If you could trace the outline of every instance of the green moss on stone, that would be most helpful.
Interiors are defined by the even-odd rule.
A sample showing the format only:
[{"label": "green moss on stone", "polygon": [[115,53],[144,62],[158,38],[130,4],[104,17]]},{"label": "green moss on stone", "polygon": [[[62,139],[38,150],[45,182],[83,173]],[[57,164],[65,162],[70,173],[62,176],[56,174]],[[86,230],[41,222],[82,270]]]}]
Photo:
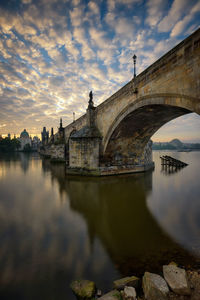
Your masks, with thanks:
[{"label": "green moss on stone", "polygon": [[77,281],[73,281],[70,286],[75,295],[80,299],[89,299],[93,297],[95,293],[96,289],[95,284],[93,281],[85,280],[75,280]]},{"label": "green moss on stone", "polygon": [[137,288],[140,280],[138,277],[134,276],[129,276],[131,277],[127,277],[116,280],[113,282],[114,286],[114,288],[118,289],[122,289],[126,286],[131,286],[135,288]]}]

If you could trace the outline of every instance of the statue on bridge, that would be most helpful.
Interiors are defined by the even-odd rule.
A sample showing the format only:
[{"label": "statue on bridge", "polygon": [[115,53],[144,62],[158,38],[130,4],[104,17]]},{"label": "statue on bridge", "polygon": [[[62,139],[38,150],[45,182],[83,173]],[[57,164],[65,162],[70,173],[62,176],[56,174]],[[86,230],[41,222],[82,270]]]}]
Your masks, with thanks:
[{"label": "statue on bridge", "polygon": [[94,107],[93,99],[93,95],[92,91],[90,91],[89,96],[89,103],[88,101],[89,105],[89,106],[87,107],[92,108]]}]

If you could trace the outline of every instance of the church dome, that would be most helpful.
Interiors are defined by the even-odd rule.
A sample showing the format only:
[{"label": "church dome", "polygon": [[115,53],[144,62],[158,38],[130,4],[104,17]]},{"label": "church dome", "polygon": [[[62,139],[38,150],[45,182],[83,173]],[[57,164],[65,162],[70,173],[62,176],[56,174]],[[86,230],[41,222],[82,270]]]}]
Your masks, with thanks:
[{"label": "church dome", "polygon": [[29,135],[27,131],[26,130],[25,128],[24,131],[21,132],[20,137],[21,138],[29,138]]}]

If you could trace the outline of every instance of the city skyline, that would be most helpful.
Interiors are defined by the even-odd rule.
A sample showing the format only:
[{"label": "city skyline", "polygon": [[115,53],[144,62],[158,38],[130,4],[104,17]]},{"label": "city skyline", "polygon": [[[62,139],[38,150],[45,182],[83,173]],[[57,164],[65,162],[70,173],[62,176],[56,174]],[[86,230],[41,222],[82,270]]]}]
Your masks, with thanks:
[{"label": "city skyline", "polygon": [[[3,137],[9,133],[19,135],[25,127],[31,136],[39,136],[44,126],[49,130],[53,127],[55,133],[59,125],[59,120],[62,116],[64,126],[72,122],[74,111],[76,115],[76,119],[85,113],[87,107],[89,90],[93,90],[95,107],[101,103],[133,78],[133,54],[137,54],[136,73],[140,73],[199,27],[200,11],[200,2],[196,0],[176,0],[172,1],[162,0],[106,0],[93,1],[43,0],[15,0],[13,1],[1,1],[0,8],[0,62],[2,73],[0,77],[0,133]],[[172,121],[164,126],[151,138],[155,141],[167,141],[177,138],[186,142],[200,142],[200,116],[192,113]]]}]

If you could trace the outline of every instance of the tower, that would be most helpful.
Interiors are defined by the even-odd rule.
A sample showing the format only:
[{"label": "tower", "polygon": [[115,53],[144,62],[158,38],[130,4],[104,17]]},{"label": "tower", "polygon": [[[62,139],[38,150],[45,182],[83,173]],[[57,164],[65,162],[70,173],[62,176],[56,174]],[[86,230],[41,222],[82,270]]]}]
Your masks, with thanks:
[{"label": "tower", "polygon": [[63,139],[64,137],[64,128],[62,124],[62,118],[60,118],[60,127],[58,128],[60,139]]},{"label": "tower", "polygon": [[54,141],[54,131],[52,126],[51,131],[51,135],[50,139],[53,144]]},{"label": "tower", "polygon": [[64,128],[62,126],[62,118],[60,118],[60,129]]},{"label": "tower", "polygon": [[41,133],[42,144],[47,144],[49,139],[49,131],[46,131],[46,127],[43,127],[43,131]]}]

